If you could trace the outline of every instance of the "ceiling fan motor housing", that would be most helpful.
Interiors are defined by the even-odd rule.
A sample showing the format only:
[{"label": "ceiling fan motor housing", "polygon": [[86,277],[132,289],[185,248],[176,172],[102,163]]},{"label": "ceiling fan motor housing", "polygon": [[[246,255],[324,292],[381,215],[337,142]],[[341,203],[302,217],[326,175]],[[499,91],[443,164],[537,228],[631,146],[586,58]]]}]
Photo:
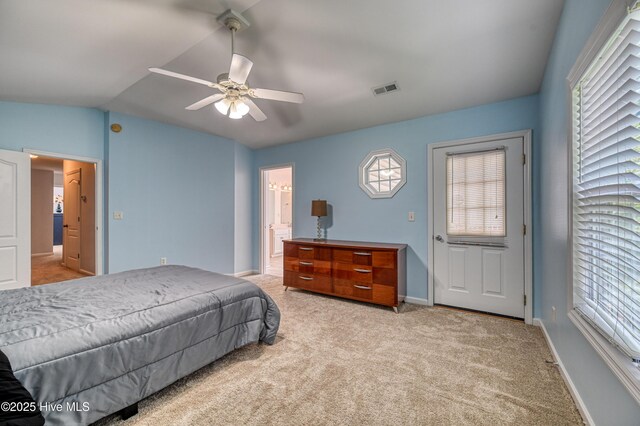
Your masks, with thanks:
[{"label": "ceiling fan motor housing", "polygon": [[235,31],[240,31],[249,28],[250,24],[240,13],[235,11],[231,9],[230,8],[217,17],[217,21],[226,27],[230,30]]}]

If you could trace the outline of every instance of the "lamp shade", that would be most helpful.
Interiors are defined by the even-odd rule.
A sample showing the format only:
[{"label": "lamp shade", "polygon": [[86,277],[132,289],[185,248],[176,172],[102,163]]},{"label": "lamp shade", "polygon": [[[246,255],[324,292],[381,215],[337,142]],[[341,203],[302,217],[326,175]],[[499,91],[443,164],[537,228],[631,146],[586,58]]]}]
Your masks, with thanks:
[{"label": "lamp shade", "polygon": [[323,216],[327,216],[327,201],[325,200],[312,200],[312,202],[311,215],[320,217]]}]

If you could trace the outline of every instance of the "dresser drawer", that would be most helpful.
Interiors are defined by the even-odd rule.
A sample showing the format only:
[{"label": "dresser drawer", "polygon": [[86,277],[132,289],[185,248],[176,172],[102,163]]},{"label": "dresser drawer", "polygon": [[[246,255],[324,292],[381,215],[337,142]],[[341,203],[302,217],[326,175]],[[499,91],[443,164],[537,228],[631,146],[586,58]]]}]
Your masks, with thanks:
[{"label": "dresser drawer", "polygon": [[395,269],[397,264],[397,255],[395,251],[386,251],[362,249],[353,250],[341,249],[334,249],[333,260],[344,263],[349,263],[359,265],[364,265],[390,269]]},{"label": "dresser drawer", "polygon": [[285,257],[284,262],[284,269],[288,271],[300,272],[301,273],[331,276],[331,262],[327,260],[303,259],[291,257]]},{"label": "dresser drawer", "polygon": [[392,269],[396,269],[397,265],[397,253],[393,251],[372,251],[372,266],[377,268]]},{"label": "dresser drawer", "polygon": [[325,276],[310,274],[300,272],[284,271],[284,285],[287,286],[321,292],[328,293],[332,292],[332,281],[330,276]]},{"label": "dresser drawer", "polygon": [[331,261],[332,248],[326,247],[320,247],[309,245],[304,245],[288,243],[285,243],[284,252],[285,257],[293,257],[303,259],[311,259]]},{"label": "dresser drawer", "polygon": [[333,278],[349,280],[366,283],[373,283],[373,268],[370,266],[337,262],[333,262]]},{"label": "dresser drawer", "polygon": [[362,265],[372,265],[373,254],[371,250],[363,249],[356,250],[348,249],[333,249],[333,260],[338,262],[351,264]]},{"label": "dresser drawer", "polygon": [[341,279],[334,279],[333,284],[333,292],[337,295],[375,303],[385,305],[394,306],[396,303],[396,288],[384,285],[361,283],[354,282],[349,280]]},{"label": "dresser drawer", "polygon": [[391,286],[395,286],[397,283],[397,270],[372,266],[354,264],[350,264],[338,262],[333,262],[333,278],[350,280],[365,283],[373,283]]}]

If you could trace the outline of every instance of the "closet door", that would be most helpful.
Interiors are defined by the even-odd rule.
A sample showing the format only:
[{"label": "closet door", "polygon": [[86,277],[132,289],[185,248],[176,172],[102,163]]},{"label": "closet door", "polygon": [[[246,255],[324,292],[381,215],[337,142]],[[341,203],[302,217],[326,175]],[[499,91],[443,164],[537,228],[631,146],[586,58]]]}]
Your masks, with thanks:
[{"label": "closet door", "polygon": [[0,290],[31,286],[30,258],[31,242],[30,215],[30,184],[31,180],[30,159],[28,153],[0,150],[0,204]]}]

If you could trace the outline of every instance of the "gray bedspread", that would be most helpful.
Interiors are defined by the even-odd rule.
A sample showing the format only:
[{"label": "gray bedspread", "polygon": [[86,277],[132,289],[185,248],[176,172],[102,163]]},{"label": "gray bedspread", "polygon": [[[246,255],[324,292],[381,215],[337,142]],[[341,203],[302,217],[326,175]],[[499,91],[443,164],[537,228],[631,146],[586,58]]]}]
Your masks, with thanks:
[{"label": "gray bedspread", "polygon": [[279,325],[280,313],[272,299],[256,285],[242,279],[182,266],[163,266],[103,276],[79,279],[62,283],[0,292],[0,349],[8,356],[17,377],[40,405],[48,425],[87,424],[135,403],[239,347],[258,341],[273,344]]}]

